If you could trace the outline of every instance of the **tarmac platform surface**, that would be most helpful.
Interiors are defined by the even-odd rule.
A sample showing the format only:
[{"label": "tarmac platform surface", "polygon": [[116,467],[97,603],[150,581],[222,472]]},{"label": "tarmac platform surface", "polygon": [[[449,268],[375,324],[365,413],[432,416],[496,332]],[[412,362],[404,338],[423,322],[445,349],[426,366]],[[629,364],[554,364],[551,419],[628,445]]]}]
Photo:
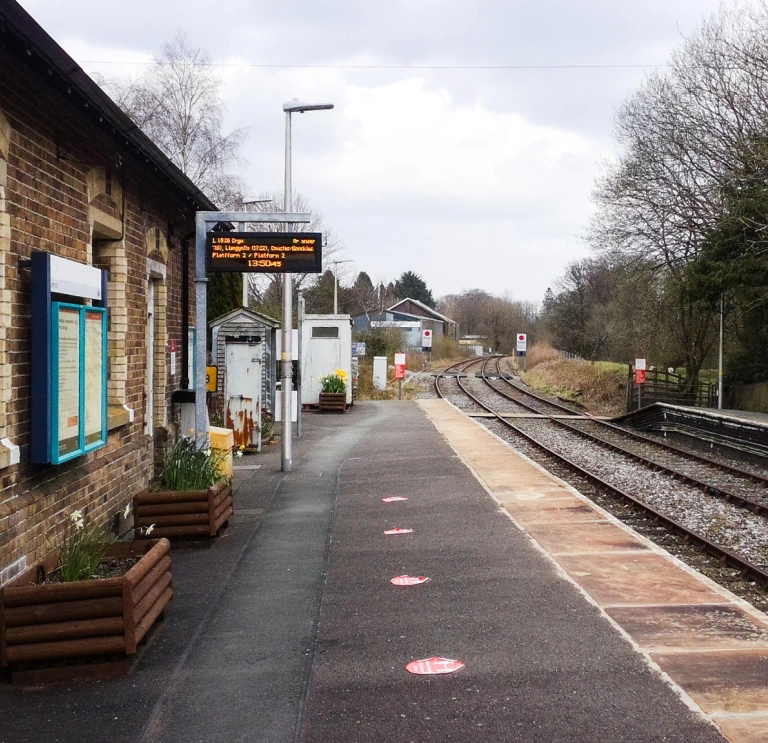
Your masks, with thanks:
[{"label": "tarmac platform surface", "polygon": [[[174,597],[164,622],[153,632],[130,675],[119,679],[24,689],[0,683],[0,743],[110,741],[174,743],[256,741],[268,743],[365,743],[369,741],[601,741],[670,741],[712,743],[725,739],[701,711],[701,702],[678,688],[621,622],[621,606],[606,594],[598,566],[568,550],[553,559],[545,550],[575,539],[551,514],[580,513],[589,544],[607,546],[626,556],[660,557],[646,545],[628,544],[629,536],[608,519],[583,513],[584,502],[490,435],[441,401],[403,402],[357,403],[347,414],[304,414],[302,438],[294,441],[294,472],[280,473],[280,444],[235,462],[235,511],[229,526],[216,541],[173,548]],[[404,668],[410,661],[435,656],[460,659],[466,667],[447,676],[413,676]],[[754,704],[748,711],[724,713],[730,740],[758,741]],[[683,580],[681,589],[722,612],[740,609],[709,584],[694,588]],[[403,574],[429,576],[430,582],[412,587],[392,586],[390,578]],[[531,516],[532,500],[543,504],[550,526]],[[651,631],[632,614],[636,636]],[[413,529],[411,533],[386,536],[383,531],[396,527]],[[382,497],[404,495],[408,500],[384,504]],[[596,600],[588,594],[595,585],[603,587]],[[749,628],[761,643],[760,625]]]}]

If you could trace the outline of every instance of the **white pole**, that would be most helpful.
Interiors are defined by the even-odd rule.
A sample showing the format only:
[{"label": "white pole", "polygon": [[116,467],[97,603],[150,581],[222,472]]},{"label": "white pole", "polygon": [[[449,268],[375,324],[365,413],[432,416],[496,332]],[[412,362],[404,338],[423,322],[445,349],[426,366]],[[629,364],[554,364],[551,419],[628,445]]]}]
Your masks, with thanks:
[{"label": "white pole", "polygon": [[337,289],[337,275],[338,263],[334,261],[334,303],[333,314],[336,315],[338,314]]},{"label": "white pole", "polygon": [[[281,446],[281,470],[285,472],[292,472],[292,412],[291,408],[292,396],[292,350],[291,346],[292,326],[292,277],[290,273],[285,273],[283,279],[282,355],[281,360],[282,429]],[[292,212],[291,175],[291,112],[286,110],[285,137],[285,169],[284,192],[284,212]],[[290,231],[290,225],[286,224],[286,231]]]}]

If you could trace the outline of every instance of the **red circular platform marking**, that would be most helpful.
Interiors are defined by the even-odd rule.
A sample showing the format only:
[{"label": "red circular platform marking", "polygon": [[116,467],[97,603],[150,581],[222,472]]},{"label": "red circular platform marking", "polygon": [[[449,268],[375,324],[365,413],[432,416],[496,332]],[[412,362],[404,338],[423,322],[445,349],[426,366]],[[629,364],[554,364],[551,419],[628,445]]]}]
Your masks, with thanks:
[{"label": "red circular platform marking", "polygon": [[395,528],[388,530],[384,531],[384,535],[396,535],[401,534],[412,533],[414,529],[404,528],[406,529],[400,528]]},{"label": "red circular platform marking", "polygon": [[391,583],[398,586],[409,586],[422,584],[428,582],[431,578],[423,576],[416,576],[403,575],[395,577],[390,580]]},{"label": "red circular platform marking", "polygon": [[434,675],[454,673],[464,667],[464,663],[459,660],[450,659],[434,656],[433,658],[412,661],[406,665],[406,670],[413,674],[420,675]]},{"label": "red circular platform marking", "polygon": [[404,496],[392,496],[388,497],[382,498],[382,501],[386,503],[398,501],[403,501],[408,500],[408,498]]}]

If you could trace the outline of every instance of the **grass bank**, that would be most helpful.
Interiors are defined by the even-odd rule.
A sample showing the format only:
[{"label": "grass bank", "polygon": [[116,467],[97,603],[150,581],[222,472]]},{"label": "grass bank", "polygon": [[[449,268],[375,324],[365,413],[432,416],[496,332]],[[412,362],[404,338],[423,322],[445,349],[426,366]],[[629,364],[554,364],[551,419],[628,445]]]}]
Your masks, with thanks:
[{"label": "grass bank", "polygon": [[519,370],[520,376],[531,388],[581,406],[588,412],[599,415],[617,415],[624,412],[626,391],[627,365],[610,362],[594,362],[560,357],[554,349],[546,346],[532,346],[526,360],[526,371]]}]

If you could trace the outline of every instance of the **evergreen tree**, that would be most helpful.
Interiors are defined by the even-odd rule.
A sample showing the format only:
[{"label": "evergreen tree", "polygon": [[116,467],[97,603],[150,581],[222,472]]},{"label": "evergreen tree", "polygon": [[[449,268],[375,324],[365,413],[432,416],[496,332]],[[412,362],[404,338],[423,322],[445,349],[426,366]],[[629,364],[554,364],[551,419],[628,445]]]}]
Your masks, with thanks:
[{"label": "evergreen tree", "polygon": [[421,276],[411,271],[408,271],[403,273],[395,283],[395,293],[399,301],[407,298],[416,299],[429,307],[434,309],[436,304],[431,292],[424,281]]},{"label": "evergreen tree", "polygon": [[207,321],[209,322],[229,312],[242,306],[242,273],[212,273],[208,275],[207,300]]}]

